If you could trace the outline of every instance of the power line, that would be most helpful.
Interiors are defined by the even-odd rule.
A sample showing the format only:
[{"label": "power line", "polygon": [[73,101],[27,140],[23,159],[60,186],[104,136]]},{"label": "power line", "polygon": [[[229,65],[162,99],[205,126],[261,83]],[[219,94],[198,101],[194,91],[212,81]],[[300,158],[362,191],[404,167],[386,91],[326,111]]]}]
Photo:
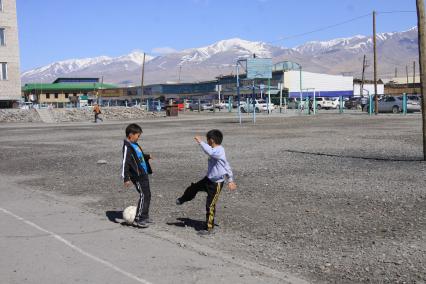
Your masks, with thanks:
[{"label": "power line", "polygon": [[416,11],[402,10],[397,10],[393,11],[381,11],[383,12],[378,11],[377,14],[389,14],[404,13],[416,13]]},{"label": "power line", "polygon": [[[303,36],[322,31],[336,27],[347,24],[348,23],[353,22],[366,17],[370,17],[373,13],[369,13],[364,15],[360,16],[341,22],[327,26],[310,31],[285,37],[280,38],[276,40],[268,42],[270,44],[285,40],[291,39]],[[383,11],[375,13],[377,14],[387,14],[406,13],[416,13],[416,11],[406,10],[394,10],[392,11]]]},{"label": "power line", "polygon": [[296,34],[291,36],[285,37],[283,37],[277,40],[268,42],[269,43],[274,43],[276,42],[285,40],[299,37],[310,34],[322,31],[329,29],[346,24],[366,17],[370,17],[371,15],[371,13],[370,13],[360,16],[341,22],[327,26],[310,31],[299,34]]}]

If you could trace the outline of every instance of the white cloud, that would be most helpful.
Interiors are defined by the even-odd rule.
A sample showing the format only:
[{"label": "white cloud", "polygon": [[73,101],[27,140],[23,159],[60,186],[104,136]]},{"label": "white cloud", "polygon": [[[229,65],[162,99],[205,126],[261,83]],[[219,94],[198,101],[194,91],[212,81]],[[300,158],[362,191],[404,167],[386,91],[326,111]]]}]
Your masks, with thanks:
[{"label": "white cloud", "polygon": [[162,55],[178,52],[176,49],[169,47],[156,47],[158,48],[153,48],[151,52],[155,54]]}]

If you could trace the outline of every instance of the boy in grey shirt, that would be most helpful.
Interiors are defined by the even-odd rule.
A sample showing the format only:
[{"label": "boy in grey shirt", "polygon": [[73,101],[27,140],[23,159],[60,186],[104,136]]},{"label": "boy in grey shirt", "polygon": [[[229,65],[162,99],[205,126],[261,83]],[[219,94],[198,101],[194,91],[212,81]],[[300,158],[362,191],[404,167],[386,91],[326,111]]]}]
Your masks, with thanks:
[{"label": "boy in grey shirt", "polygon": [[207,192],[206,209],[206,228],[198,233],[201,235],[206,235],[211,233],[214,227],[214,221],[216,205],[225,180],[227,179],[229,190],[234,191],[237,187],[237,186],[233,179],[233,175],[232,170],[226,158],[225,151],[222,145],[223,135],[218,129],[212,129],[206,135],[207,143],[203,142],[201,137],[198,136],[193,139],[200,145],[203,151],[209,156],[208,161],[208,169],[207,174],[204,178],[197,182],[192,184],[187,188],[182,196],[176,200],[176,204],[180,205],[193,199],[199,191],[203,191]]}]

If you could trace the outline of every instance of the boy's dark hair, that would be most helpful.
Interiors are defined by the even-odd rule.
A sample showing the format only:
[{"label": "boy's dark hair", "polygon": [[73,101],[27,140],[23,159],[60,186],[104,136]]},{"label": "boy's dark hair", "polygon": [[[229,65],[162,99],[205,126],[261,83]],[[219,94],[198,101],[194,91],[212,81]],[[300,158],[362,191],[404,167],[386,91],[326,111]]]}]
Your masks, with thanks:
[{"label": "boy's dark hair", "polygon": [[213,130],[208,131],[206,135],[207,140],[210,139],[212,139],[217,145],[221,145],[221,144],[223,140],[223,135],[221,131],[217,129],[213,129]]},{"label": "boy's dark hair", "polygon": [[126,132],[126,137],[127,137],[131,134],[136,134],[140,133],[139,134],[143,132],[141,127],[137,124],[132,123],[134,124],[130,124],[126,127],[125,134]]}]

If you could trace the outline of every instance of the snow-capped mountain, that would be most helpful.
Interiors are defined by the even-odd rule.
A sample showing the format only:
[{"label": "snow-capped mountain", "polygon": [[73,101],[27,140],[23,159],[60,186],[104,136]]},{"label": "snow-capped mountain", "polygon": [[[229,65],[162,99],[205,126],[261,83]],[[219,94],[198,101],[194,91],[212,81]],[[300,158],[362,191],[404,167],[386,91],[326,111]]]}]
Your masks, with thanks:
[{"label": "snow-capped mountain", "polygon": [[[373,48],[373,41],[371,36],[358,35],[346,38],[340,38],[334,39],[327,41],[311,41],[304,44],[293,49],[303,54],[313,55],[328,51],[337,49],[350,51],[355,53],[368,51],[368,50]],[[414,27],[404,32],[385,33],[381,33],[377,34],[377,44],[380,45],[390,40],[414,39],[417,40],[417,29],[418,28]]]},{"label": "snow-capped mountain", "polygon": [[[346,74],[360,77],[361,75],[363,56],[366,55],[367,61],[369,66],[366,71],[366,75],[368,79],[372,79],[373,45],[373,41],[371,36],[366,36],[359,35],[352,37],[335,39],[328,41],[319,41],[309,42],[305,44],[294,48],[300,55],[298,59],[305,70],[316,72],[324,72],[332,74]],[[400,71],[399,75],[401,75],[407,64],[411,65],[413,61],[418,61],[418,49],[417,26],[406,31],[400,32],[377,33],[378,73],[379,77],[384,79],[394,77],[395,73],[395,68]]]},{"label": "snow-capped mountain", "polygon": [[363,47],[362,43],[365,43],[365,40],[372,39],[365,36],[359,35],[355,35],[357,36],[346,38],[341,38],[335,39],[328,41],[311,41],[304,44],[293,49],[303,54],[312,54],[322,52],[331,49],[339,48],[350,49],[362,48]]},{"label": "snow-capped mountain", "polygon": [[[364,53],[371,62],[373,45],[371,36],[357,35],[353,37],[335,39],[328,41],[311,41],[293,48],[286,48],[272,45],[262,42],[249,41],[237,38],[222,40],[210,45],[198,48],[192,48],[156,57],[146,56],[145,79],[146,84],[168,82],[172,81],[189,82],[204,80],[212,80],[217,76],[234,72],[234,65],[237,58],[249,57],[255,54],[259,57],[272,57],[274,62],[289,60],[297,62],[303,66],[304,70],[334,74],[344,73],[359,76],[362,65],[362,60]],[[123,85],[138,85],[140,81],[143,56],[141,52],[136,51],[126,55],[115,57],[102,56],[100,57],[60,61],[38,68],[24,72],[21,76],[23,83],[32,82],[52,82],[56,77],[65,76],[85,76],[104,77],[105,81]],[[403,68],[418,57],[417,44],[417,28],[413,28],[403,32],[383,33],[377,35],[379,62],[379,75],[384,78],[393,76],[395,67]],[[372,70],[367,70],[367,78]]]},{"label": "snow-capped mountain", "polygon": [[181,52],[187,54],[182,57],[181,64],[187,62],[202,62],[207,60],[213,57],[218,54],[224,54],[226,53],[237,54],[241,57],[248,57],[254,54],[258,55],[260,57],[272,57],[272,50],[274,47],[268,45],[262,42],[252,42],[244,40],[237,38],[227,40],[223,40],[211,45],[204,47],[184,50]]},{"label": "snow-capped mountain", "polygon": [[[27,71],[21,74],[21,78],[24,83],[29,82],[49,82],[54,80],[58,77],[65,76],[80,76],[80,74],[87,74],[83,76],[93,76],[97,77],[102,75],[105,71],[104,69],[116,70],[118,71],[123,68],[127,70],[133,70],[138,68],[142,65],[143,59],[143,53],[138,51],[134,51],[129,54],[123,56],[115,57],[102,56],[93,58],[73,59],[55,62],[51,64]],[[145,62],[148,62],[154,58],[152,56],[146,55]]]}]

